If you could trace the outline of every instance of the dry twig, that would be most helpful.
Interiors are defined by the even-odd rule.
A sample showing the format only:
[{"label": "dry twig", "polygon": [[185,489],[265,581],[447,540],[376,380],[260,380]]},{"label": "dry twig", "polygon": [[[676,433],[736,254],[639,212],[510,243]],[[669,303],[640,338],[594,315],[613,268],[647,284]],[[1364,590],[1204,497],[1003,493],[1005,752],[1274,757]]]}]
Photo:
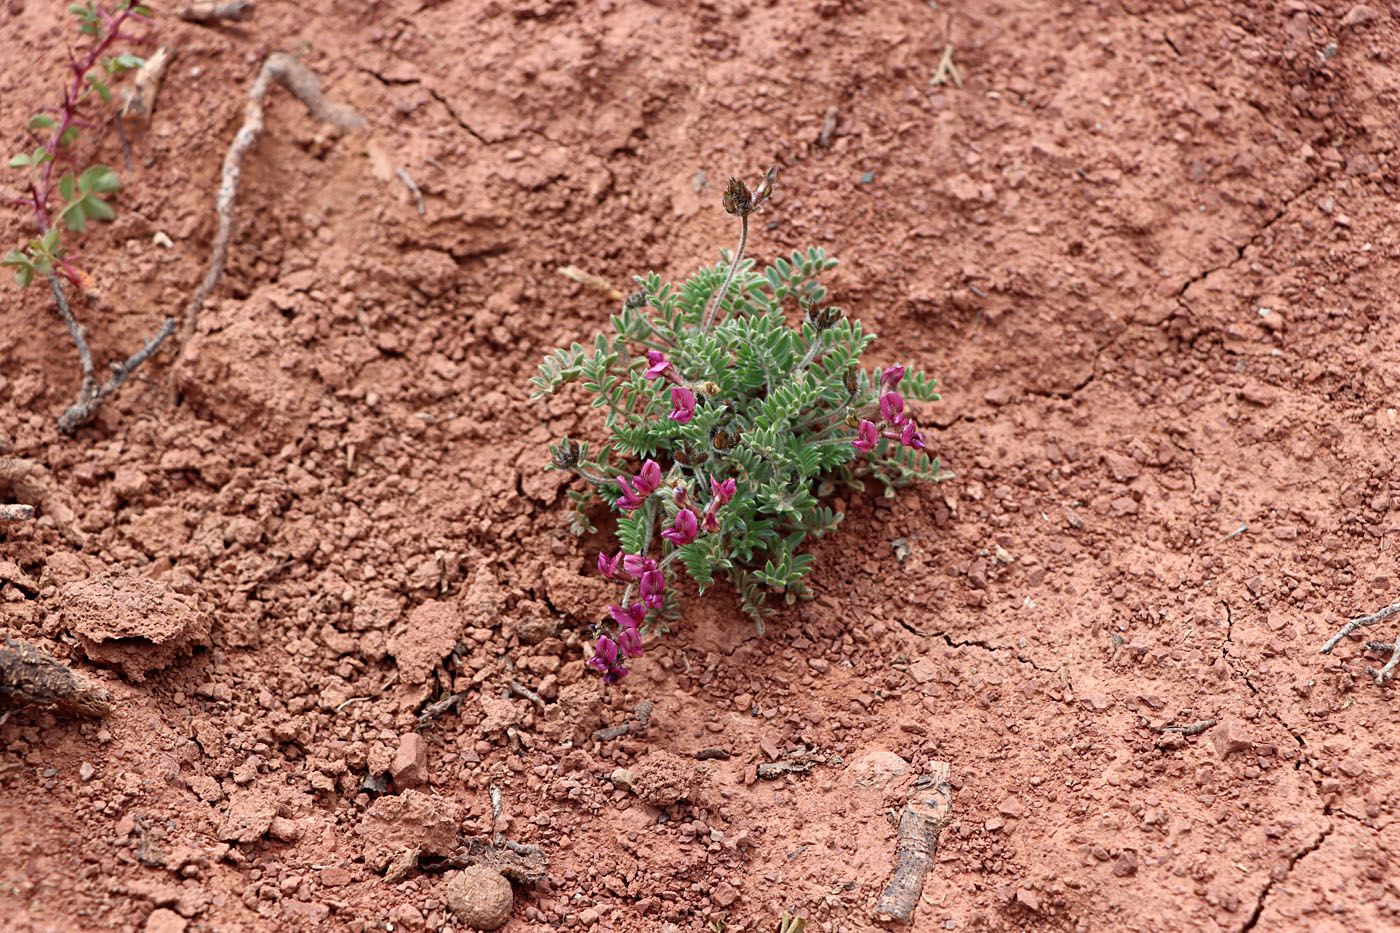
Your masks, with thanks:
[{"label": "dry twig", "polygon": [[[1378,623],[1400,612],[1400,603],[1394,603],[1374,613],[1354,618],[1347,623],[1322,646],[1320,653],[1329,654],[1341,640],[1361,628]],[[1379,670],[1368,667],[1366,672],[1372,675],[1377,685],[1383,685],[1400,664],[1400,638],[1396,643],[1374,642],[1367,643],[1366,647],[1373,650],[1392,650],[1392,658]]]},{"label": "dry twig", "polygon": [[944,48],[941,57],[934,74],[929,83],[934,86],[945,85],[951,81],[958,89],[963,89],[963,80],[960,72],[953,60],[954,46],[948,43]]},{"label": "dry twig", "polygon": [[187,305],[183,324],[186,341],[192,333],[199,313],[218,281],[226,264],[233,223],[233,209],[240,177],[242,160],[264,128],[263,102],[272,80],[276,80],[305,105],[315,120],[346,129],[363,124],[362,118],[347,105],[327,101],[321,91],[319,78],[297,59],[287,53],[275,52],[268,56],[250,89],[243,122],[226,155],[222,168],[216,208],[218,223],[206,274]]},{"label": "dry twig", "polygon": [[256,5],[250,0],[230,0],[226,3],[219,0],[197,0],[178,12],[178,17],[184,21],[206,24],[227,20],[242,22],[252,18]]},{"label": "dry twig", "polygon": [[625,297],[622,292],[606,280],[594,274],[585,271],[573,265],[562,267],[556,270],[562,275],[576,282],[595,288],[604,292],[605,296],[611,300],[620,300]]},{"label": "dry twig", "polygon": [[395,169],[395,174],[409,191],[415,200],[418,214],[423,217],[426,213],[426,208],[424,199],[421,190],[406,170],[401,167]]},{"label": "dry twig", "polygon": [[908,923],[921,896],[927,874],[936,852],[939,835],[951,812],[950,765],[946,762],[932,762],[929,774],[916,782],[899,820],[896,851],[897,862],[892,877],[877,902],[875,915],[883,922]]}]

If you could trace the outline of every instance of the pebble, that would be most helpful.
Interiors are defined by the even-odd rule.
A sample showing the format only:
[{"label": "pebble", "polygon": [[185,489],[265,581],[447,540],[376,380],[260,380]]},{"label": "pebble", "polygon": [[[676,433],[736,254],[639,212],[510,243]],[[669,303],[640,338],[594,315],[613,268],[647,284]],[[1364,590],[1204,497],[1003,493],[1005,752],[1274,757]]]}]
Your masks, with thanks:
[{"label": "pebble", "polygon": [[396,786],[402,788],[423,786],[428,782],[427,746],[421,734],[414,731],[401,736],[397,750],[391,762],[389,770]]},{"label": "pebble", "polygon": [[472,929],[488,931],[497,929],[505,924],[511,915],[513,896],[510,882],[498,872],[484,866],[471,866],[453,875],[445,885],[445,897],[448,905],[458,920]]},{"label": "pebble", "polygon": [[144,927],[145,933],[184,933],[187,927],[187,921],[174,911],[164,908],[157,908],[148,916]]},{"label": "pebble", "polygon": [[1253,747],[1253,743],[1239,720],[1229,717],[1223,717],[1220,721],[1211,731],[1211,738],[1219,757],[1223,759],[1234,753],[1246,751]]}]

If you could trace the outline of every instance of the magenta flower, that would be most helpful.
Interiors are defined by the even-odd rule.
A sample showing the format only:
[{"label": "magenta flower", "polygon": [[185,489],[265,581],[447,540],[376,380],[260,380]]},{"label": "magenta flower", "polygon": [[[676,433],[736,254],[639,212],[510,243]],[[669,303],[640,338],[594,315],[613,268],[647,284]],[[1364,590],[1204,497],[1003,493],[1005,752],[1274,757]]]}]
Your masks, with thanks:
[{"label": "magenta flower", "polygon": [[619,606],[609,606],[609,612],[614,621],[622,628],[637,628],[645,621],[647,607],[641,603],[635,603],[625,609]]},{"label": "magenta flower", "polygon": [[712,503],[710,508],[707,509],[702,518],[701,523],[701,527],[708,533],[715,533],[719,531],[720,527],[717,520],[715,507]]},{"label": "magenta flower", "polygon": [[906,370],[903,365],[895,365],[886,370],[881,377],[881,385],[889,391],[895,391]]},{"label": "magenta flower", "polygon": [[670,415],[670,420],[683,424],[688,423],[694,415],[696,404],[694,393],[688,388],[681,386],[672,386],[671,393],[673,409]]},{"label": "magenta flower", "polygon": [[632,487],[624,476],[618,476],[617,481],[623,492],[622,496],[617,500],[617,506],[625,511],[633,511],[641,507],[645,503],[646,494]]},{"label": "magenta flower", "polygon": [[640,590],[643,602],[648,607],[659,610],[663,608],[664,602],[665,579],[663,573],[659,570],[651,570],[642,574],[640,582]]},{"label": "magenta flower", "polygon": [[644,377],[649,380],[661,379],[671,364],[660,351],[654,350],[649,350],[647,356],[649,366],[644,372]]},{"label": "magenta flower", "polygon": [[718,506],[722,506],[728,502],[735,494],[737,487],[735,479],[731,478],[727,479],[722,482],[717,482],[712,478],[710,482],[713,500]]},{"label": "magenta flower", "polygon": [[617,481],[623,492],[617,503],[620,508],[626,511],[633,511],[641,507],[647,497],[659,487],[661,480],[660,465],[649,459],[643,463],[641,470],[630,482],[622,476],[617,477]]},{"label": "magenta flower", "polygon": [[644,496],[649,495],[659,487],[661,482],[661,473],[659,465],[656,461],[649,459],[643,463],[639,472],[634,479],[638,492]]},{"label": "magenta flower", "polygon": [[883,395],[880,400],[880,408],[883,419],[890,424],[897,427],[902,425],[908,420],[908,416],[903,413],[903,399],[897,392],[891,391]]},{"label": "magenta flower", "polygon": [[914,421],[909,421],[903,428],[900,438],[902,444],[915,450],[921,450],[925,448],[925,443],[924,436],[916,428]]},{"label": "magenta flower", "polygon": [[626,572],[633,577],[640,580],[645,573],[655,570],[657,566],[654,560],[640,555],[626,554],[623,559],[623,567]]},{"label": "magenta flower", "polygon": [[642,655],[643,651],[639,629],[628,627],[619,629],[617,643],[627,657],[637,657]]},{"label": "magenta flower", "polygon": [[623,553],[619,550],[615,556],[609,560],[601,551],[598,556],[598,568],[601,574],[606,578],[610,580],[616,579],[616,574],[619,566],[623,559]]},{"label": "magenta flower", "polygon": [[586,661],[587,665],[605,673],[609,671],[615,665],[618,655],[618,644],[612,639],[606,636],[600,636],[596,643],[594,657]]},{"label": "magenta flower", "polygon": [[694,512],[688,509],[683,509],[678,512],[671,529],[662,530],[662,536],[678,546],[682,546],[691,543],[697,536],[699,524],[697,517]]},{"label": "magenta flower", "polygon": [[876,425],[868,420],[862,420],[859,426],[857,439],[851,441],[853,447],[858,451],[869,451],[873,449],[877,442],[879,434]]}]

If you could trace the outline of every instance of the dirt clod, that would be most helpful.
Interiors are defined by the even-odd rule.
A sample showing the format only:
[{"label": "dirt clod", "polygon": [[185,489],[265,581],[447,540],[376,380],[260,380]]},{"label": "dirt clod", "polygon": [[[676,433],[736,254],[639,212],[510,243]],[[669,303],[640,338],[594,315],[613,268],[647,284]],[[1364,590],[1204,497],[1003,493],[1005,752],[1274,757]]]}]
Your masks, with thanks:
[{"label": "dirt clod", "polygon": [[667,751],[653,751],[638,761],[632,770],[632,789],[644,803],[658,807],[666,807],[684,799],[691,799],[698,786],[699,775],[696,764]]},{"label": "dirt clod", "polygon": [[139,684],[149,672],[167,667],[178,657],[208,643],[211,625],[208,614],[200,610],[192,598],[176,592],[165,584],[130,573],[110,573],[63,585],[59,595],[62,628],[74,637],[82,653],[95,662],[119,668],[125,676]]},{"label": "dirt clod", "polygon": [[470,866],[452,875],[446,884],[444,893],[447,904],[459,921],[473,929],[485,931],[496,930],[509,921],[513,904],[513,893],[510,882],[497,871],[483,866]]},{"label": "dirt clod", "polygon": [[451,853],[458,844],[461,807],[444,798],[410,789],[398,795],[381,797],[372,804],[361,819],[356,831],[362,837],[365,862],[373,871],[384,872],[395,858],[405,858],[410,864],[423,854],[445,856]]},{"label": "dirt clod", "polygon": [[402,788],[418,787],[427,783],[429,778],[427,744],[421,734],[414,732],[401,736],[397,750],[390,766],[390,773],[396,786]]},{"label": "dirt clod", "polygon": [[1253,742],[1242,723],[1237,719],[1230,717],[1222,717],[1219,722],[1211,731],[1211,739],[1218,756],[1223,759],[1233,754],[1246,751],[1253,747]]},{"label": "dirt clod", "polygon": [[410,684],[422,684],[438,665],[453,649],[462,635],[462,619],[455,607],[443,602],[430,600],[416,607],[388,639],[387,650],[395,659],[404,682]]}]

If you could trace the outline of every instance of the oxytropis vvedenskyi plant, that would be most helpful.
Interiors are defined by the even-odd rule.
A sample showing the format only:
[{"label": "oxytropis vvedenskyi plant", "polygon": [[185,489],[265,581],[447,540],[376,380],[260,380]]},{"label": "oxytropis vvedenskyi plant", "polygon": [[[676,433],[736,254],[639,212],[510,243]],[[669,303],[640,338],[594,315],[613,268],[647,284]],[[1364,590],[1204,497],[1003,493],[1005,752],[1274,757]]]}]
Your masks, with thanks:
[{"label": "oxytropis vvedenskyi plant", "polygon": [[604,411],[610,438],[597,455],[568,436],[551,448],[553,469],[573,471],[590,485],[589,491],[572,491],[575,534],[595,531],[585,511],[595,495],[617,510],[620,550],[596,556],[599,573],[625,587],[622,597],[593,628],[594,655],[587,663],[612,683],[626,675],[625,658],[641,656],[643,630],[660,629],[679,612],[669,577],[676,564],[683,566],[703,594],[719,572],[728,574],[746,612],[761,625],[773,611],[767,597],[781,593],[788,603],[811,595],[803,581],[815,558],[800,551],[806,538],[833,530],[845,516],[820,503],[840,486],[862,491],[865,476],[881,481],[888,495],[903,482],[944,478],[906,401],[937,401],[933,381],[900,365],[868,372],[859,367],[861,355],[874,338],[827,300],[817,276],[837,263],[818,248],[776,260],[759,274],[745,254],[751,217],[772,194],[775,172],[772,168],[752,191],[738,179],[728,180],[722,205],[742,225],[737,249],[714,268],[701,268],[677,289],[647,274],[611,321],[614,334],[596,334],[591,350],[576,343],[547,357],[533,381],[536,400],[578,379]]}]

